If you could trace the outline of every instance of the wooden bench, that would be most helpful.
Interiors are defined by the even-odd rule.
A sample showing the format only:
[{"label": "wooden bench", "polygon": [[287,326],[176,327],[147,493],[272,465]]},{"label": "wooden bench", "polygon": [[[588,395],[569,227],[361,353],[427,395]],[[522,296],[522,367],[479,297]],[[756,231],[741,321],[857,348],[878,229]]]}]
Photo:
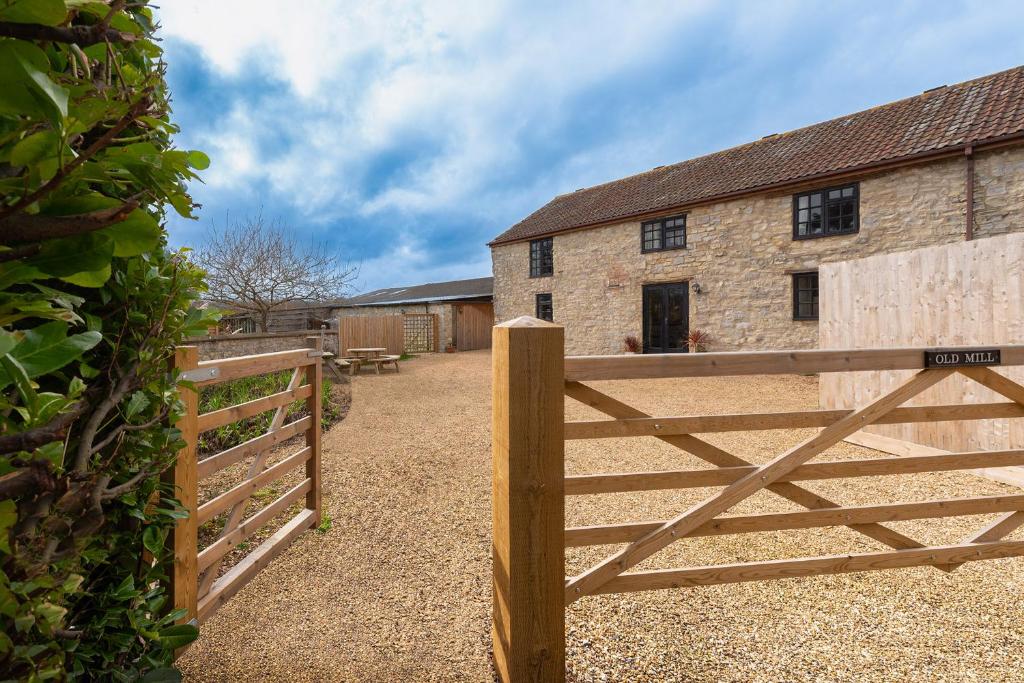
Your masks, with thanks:
[{"label": "wooden bench", "polygon": [[396,372],[399,372],[399,364],[400,356],[396,355],[385,355],[374,358],[365,359],[361,362],[374,364],[377,375],[380,374],[382,367],[389,364],[393,364]]},{"label": "wooden bench", "polygon": [[333,362],[340,368],[348,368],[350,376],[354,375],[360,368],[361,363],[366,362],[362,359],[357,357],[349,357],[345,358],[338,358]]}]

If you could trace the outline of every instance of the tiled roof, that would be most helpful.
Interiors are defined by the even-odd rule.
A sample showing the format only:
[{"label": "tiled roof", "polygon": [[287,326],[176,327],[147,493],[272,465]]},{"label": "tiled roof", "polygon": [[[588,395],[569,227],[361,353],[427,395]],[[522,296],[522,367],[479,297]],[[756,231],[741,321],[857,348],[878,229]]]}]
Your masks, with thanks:
[{"label": "tiled roof", "polygon": [[493,277],[481,278],[381,289],[345,299],[333,304],[339,306],[355,306],[384,305],[438,301],[448,301],[478,299],[490,299],[493,295]]},{"label": "tiled roof", "polygon": [[913,97],[725,150],[557,197],[494,239],[492,245],[648,214],[724,197],[841,173],[1024,133],[1024,66],[954,85],[938,88]]}]

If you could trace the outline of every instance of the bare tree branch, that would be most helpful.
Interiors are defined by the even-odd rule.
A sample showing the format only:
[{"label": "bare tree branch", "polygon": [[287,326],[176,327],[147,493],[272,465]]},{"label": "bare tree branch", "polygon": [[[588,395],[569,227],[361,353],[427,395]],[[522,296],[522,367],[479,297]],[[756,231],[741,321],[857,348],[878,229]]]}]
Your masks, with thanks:
[{"label": "bare tree branch", "polygon": [[13,205],[0,209],[0,219],[4,219],[20,211],[54,190],[59,186],[70,173],[112,143],[114,139],[148,109],[152,103],[152,88],[145,90],[141,96],[120,119],[69,163],[64,166],[48,181],[34,191],[24,196]]},{"label": "bare tree branch", "polygon": [[267,223],[259,212],[253,217],[228,225],[222,229],[211,228],[205,245],[197,249],[195,261],[207,271],[208,299],[231,309],[249,312],[256,317],[262,331],[267,331],[271,313],[291,303],[301,302],[312,303],[338,298],[348,291],[358,275],[358,267],[342,261],[339,255],[323,243],[311,242],[304,245],[299,242],[294,232],[277,222]]},{"label": "bare tree branch", "polygon": [[0,454],[6,454],[21,451],[29,451],[51,442],[64,439],[71,424],[87,409],[87,405],[83,400],[72,405],[70,410],[60,414],[46,425],[15,434],[0,436]]},{"label": "bare tree branch", "polygon": [[134,389],[137,379],[137,374],[139,363],[137,362],[113,385],[108,396],[98,404],[86,423],[81,434],[74,465],[74,472],[85,473],[90,458],[93,454],[94,439],[102,424],[114,407],[129,393]]},{"label": "bare tree branch", "polygon": [[[0,219],[0,238],[5,245],[26,242],[37,242],[45,240],[79,235],[105,228],[125,220],[130,213],[139,207],[139,199],[132,199],[119,206],[71,216],[44,216],[19,213]],[[8,252],[0,252],[0,262],[12,260],[12,255],[20,250],[12,250]]]},{"label": "bare tree branch", "polygon": [[0,37],[5,37],[33,41],[46,41],[73,44],[86,47],[102,42],[121,43],[128,43],[136,41],[139,37],[133,34],[112,29],[103,23],[99,23],[92,26],[77,25],[64,27],[10,22],[0,22]]},{"label": "bare tree branch", "polygon": [[92,448],[92,454],[95,454],[107,446],[123,433],[143,430],[151,427],[166,418],[169,413],[169,409],[165,408],[159,412],[156,416],[144,423],[136,425],[121,423],[116,427],[102,440]]}]

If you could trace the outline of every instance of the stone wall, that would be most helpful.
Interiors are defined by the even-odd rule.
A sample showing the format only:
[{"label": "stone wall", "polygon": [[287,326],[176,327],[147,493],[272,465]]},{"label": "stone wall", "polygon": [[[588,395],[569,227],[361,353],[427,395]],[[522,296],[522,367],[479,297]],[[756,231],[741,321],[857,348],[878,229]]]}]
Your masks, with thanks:
[{"label": "stone wall", "polygon": [[[639,221],[556,235],[553,240],[554,276],[530,279],[528,242],[503,245],[492,249],[497,321],[535,313],[535,294],[551,292],[555,321],[566,326],[567,354],[621,353],[625,334],[642,335],[641,296],[643,284],[686,281],[700,285],[701,293],[690,292],[689,328],[705,330],[712,338],[710,350],[815,348],[818,340],[818,322],[792,320],[792,272],[816,269],[822,263],[910,249],[964,239],[966,160],[960,157],[860,177],[860,231],[856,234],[801,240],[792,239],[792,192],[763,194],[689,209],[687,213],[687,248],[679,250],[641,254]],[[986,236],[1024,229],[1024,147],[976,154],[975,211],[977,236]]]},{"label": "stone wall", "polygon": [[[306,346],[306,337],[319,335],[314,331],[302,331],[298,332],[257,334],[245,334],[199,337],[186,340],[184,344],[198,347],[200,360],[209,360],[290,350]],[[327,332],[324,336],[326,350],[334,352],[337,346],[336,341],[337,335]]]}]

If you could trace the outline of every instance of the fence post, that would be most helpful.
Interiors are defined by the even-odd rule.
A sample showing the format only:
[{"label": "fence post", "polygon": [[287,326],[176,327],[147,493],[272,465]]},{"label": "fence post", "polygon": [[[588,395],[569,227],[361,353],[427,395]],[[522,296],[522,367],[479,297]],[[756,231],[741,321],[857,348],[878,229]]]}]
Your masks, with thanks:
[{"label": "fence post", "polygon": [[[175,466],[165,474],[165,481],[174,485],[175,495],[189,514],[188,518],[178,519],[168,539],[168,546],[173,554],[173,564],[170,574],[170,593],[173,609],[184,609],[188,612],[178,623],[186,623],[197,617],[198,567],[198,527],[196,514],[198,505],[197,442],[198,394],[195,390],[181,386],[178,391],[186,411],[175,424],[186,444],[177,454]],[[182,346],[175,349],[174,367],[182,372],[198,368],[198,348],[194,346]]]},{"label": "fence post", "polygon": [[565,681],[564,584],[564,327],[526,316],[493,327],[492,395],[493,617],[492,637],[496,669],[505,683]]},{"label": "fence post", "polygon": [[440,336],[440,318],[438,314],[434,313],[432,316],[432,334],[433,336],[432,341],[433,345],[432,352],[437,353],[442,351],[439,344]]},{"label": "fence post", "polygon": [[[306,375],[306,382],[312,385],[312,392],[307,401],[307,409],[312,419],[312,423],[306,434],[306,445],[311,448],[310,458],[306,462],[306,477],[312,480],[311,488],[306,497],[306,508],[314,511],[313,528],[321,524],[322,512],[321,483],[321,420],[323,383],[322,374],[322,356],[318,356],[314,364],[307,366]],[[319,355],[323,353],[322,337],[311,336],[306,338],[307,346]]]}]

